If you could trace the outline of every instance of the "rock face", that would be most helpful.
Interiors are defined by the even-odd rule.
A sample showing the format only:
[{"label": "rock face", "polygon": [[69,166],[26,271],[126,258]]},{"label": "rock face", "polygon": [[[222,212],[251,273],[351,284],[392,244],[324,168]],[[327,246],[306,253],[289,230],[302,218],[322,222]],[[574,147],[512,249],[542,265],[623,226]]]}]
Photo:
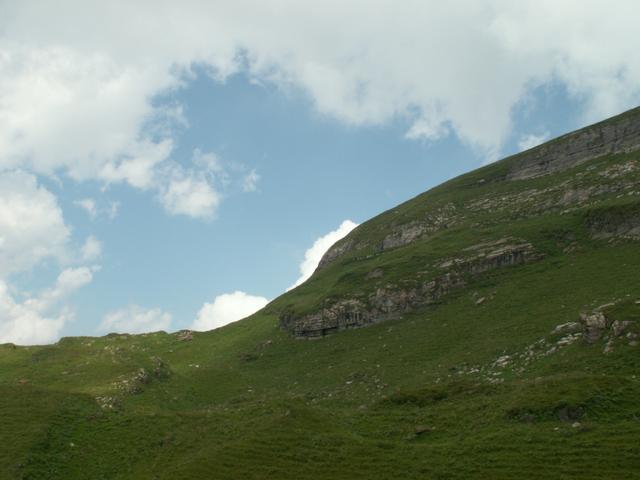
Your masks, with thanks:
[{"label": "rock face", "polygon": [[340,256],[354,248],[354,244],[353,240],[347,237],[335,243],[323,256],[320,261],[318,265],[318,270],[326,266]]},{"label": "rock face", "polygon": [[454,205],[449,203],[438,209],[434,212],[427,214],[423,220],[417,220],[395,226],[391,233],[384,238],[379,246],[379,250],[382,251],[403,246],[411,243],[425,236],[453,226],[456,222],[456,209]]},{"label": "rock face", "polygon": [[[404,223],[399,222],[393,225],[388,234],[377,245],[373,245],[375,249],[378,253],[387,250],[404,246],[442,230],[449,228],[456,224],[457,213],[456,208],[453,204],[449,203],[426,214],[419,220],[414,220]],[[318,269],[322,269],[338,258],[351,251],[361,249],[372,245],[365,241],[356,243],[352,238],[346,237],[335,244],[325,253],[318,265]]]},{"label": "rock face", "polygon": [[584,327],[584,334],[585,340],[589,343],[593,343],[600,339],[606,330],[610,327],[611,323],[601,311],[595,311],[591,313],[582,313],[580,316],[580,321]]},{"label": "rock face", "polygon": [[[494,237],[499,232],[518,232],[522,235],[535,224],[521,224],[522,230],[502,228],[512,223],[544,216],[557,216],[550,225],[566,214],[577,220],[560,229],[551,226],[536,234],[536,238],[546,238],[540,246],[553,254],[579,255],[587,236],[616,244],[621,239],[640,239],[640,107],[601,123],[588,127],[507,159],[497,167],[485,167],[484,171],[452,180],[450,185],[420,195],[362,225],[329,249],[318,266],[318,277],[325,274],[322,269],[331,265],[322,295],[316,297],[302,296],[279,309],[281,326],[300,338],[320,338],[335,331],[366,326],[442,301],[444,297],[467,286],[474,277],[495,269],[537,261],[543,257],[527,240],[510,237],[496,239],[466,247],[456,247],[457,243],[447,243],[449,238],[462,238],[461,242],[470,242],[476,231],[485,238]],[[612,326],[600,312],[585,314],[579,329],[575,322],[567,326],[566,338],[560,340],[563,345],[573,342],[578,334],[594,342],[603,337],[609,338]],[[516,183],[510,181],[531,179],[574,167],[604,155],[608,157],[585,165],[571,174],[539,181]],[[490,308],[492,296],[472,299],[479,308]],[[341,275],[339,269],[343,264],[347,272]],[[635,152],[629,155],[608,155]]]},{"label": "rock face", "polygon": [[527,263],[541,259],[542,255],[528,242],[510,238],[505,238],[494,242],[480,244],[470,247],[464,252],[466,256],[446,260],[435,265],[437,274],[411,288],[401,288],[394,284],[390,284],[377,288],[367,296],[362,298],[348,298],[334,301],[315,312],[300,316],[289,313],[280,316],[280,326],[299,338],[320,338],[340,330],[363,327],[386,320],[396,318],[417,308],[437,303],[446,295],[465,286],[468,278],[494,269]]},{"label": "rock face", "polygon": [[609,239],[614,237],[631,238],[640,238],[640,208],[623,208],[611,208],[600,211],[590,216],[587,221],[592,238],[602,240]]},{"label": "rock face", "polygon": [[632,320],[613,320],[602,309],[615,304],[608,304],[599,307],[590,313],[580,313],[580,325],[582,328],[582,335],[587,343],[593,344],[603,339],[607,341],[604,350],[605,354],[611,353],[614,349],[616,339],[622,338],[627,340],[629,345],[635,346],[638,334],[634,331],[629,330],[636,330],[636,323]]},{"label": "rock face", "polygon": [[517,156],[507,176],[508,180],[519,180],[532,178],[567,169],[604,155],[630,152],[640,148],[640,109],[635,109],[605,123],[597,124],[561,137],[555,141],[534,148]]}]

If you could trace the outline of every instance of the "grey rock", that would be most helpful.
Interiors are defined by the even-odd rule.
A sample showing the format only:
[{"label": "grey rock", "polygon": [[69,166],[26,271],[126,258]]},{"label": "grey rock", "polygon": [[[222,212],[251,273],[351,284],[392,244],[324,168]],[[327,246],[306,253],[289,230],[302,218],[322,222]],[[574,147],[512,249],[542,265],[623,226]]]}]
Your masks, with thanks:
[{"label": "grey rock", "polygon": [[618,337],[624,334],[627,330],[634,322],[630,321],[623,321],[617,320],[613,322],[611,326],[614,336]]},{"label": "grey rock", "polygon": [[181,330],[175,333],[175,334],[178,340],[181,341],[192,341],[193,339],[193,332],[190,330]]},{"label": "grey rock", "polygon": [[574,167],[595,158],[611,154],[631,152],[640,148],[640,108],[621,115],[609,122],[596,124],[561,137],[555,141],[528,150],[511,158],[512,166],[507,176],[507,180],[519,180],[533,178]]},{"label": "grey rock", "polygon": [[323,256],[320,261],[318,265],[318,269],[324,268],[331,263],[337,258],[354,249],[354,242],[351,238],[347,237],[335,243]]},{"label": "grey rock", "polygon": [[405,313],[424,306],[435,304],[451,292],[466,286],[465,275],[477,275],[498,268],[522,264],[541,259],[542,255],[534,249],[530,243],[511,239],[503,239],[498,242],[492,242],[475,246],[469,251],[472,255],[449,262],[441,262],[439,266],[448,265],[448,270],[411,288],[400,288],[396,285],[389,284],[378,288],[366,298],[346,298],[334,300],[316,311],[302,315],[298,315],[288,312],[280,316],[280,326],[298,338],[317,339],[340,330],[363,327],[383,321],[399,318]]},{"label": "grey rock", "polygon": [[582,330],[581,324],[578,322],[566,322],[568,323],[561,324],[555,327],[552,333],[556,334],[567,333],[574,333],[578,332]]},{"label": "grey rock", "polygon": [[604,314],[600,311],[597,310],[591,313],[580,313],[580,321],[584,327],[585,338],[588,343],[593,343],[600,339],[605,331],[610,325],[610,323]]}]

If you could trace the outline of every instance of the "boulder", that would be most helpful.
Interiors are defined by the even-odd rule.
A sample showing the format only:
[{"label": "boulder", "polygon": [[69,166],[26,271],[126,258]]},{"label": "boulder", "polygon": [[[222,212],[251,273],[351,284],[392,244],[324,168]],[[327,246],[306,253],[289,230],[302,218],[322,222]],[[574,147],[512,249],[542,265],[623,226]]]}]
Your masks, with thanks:
[{"label": "boulder", "polygon": [[585,338],[588,343],[593,343],[601,338],[604,332],[610,325],[610,323],[604,314],[600,311],[597,310],[591,313],[580,313],[580,321],[584,327]]}]

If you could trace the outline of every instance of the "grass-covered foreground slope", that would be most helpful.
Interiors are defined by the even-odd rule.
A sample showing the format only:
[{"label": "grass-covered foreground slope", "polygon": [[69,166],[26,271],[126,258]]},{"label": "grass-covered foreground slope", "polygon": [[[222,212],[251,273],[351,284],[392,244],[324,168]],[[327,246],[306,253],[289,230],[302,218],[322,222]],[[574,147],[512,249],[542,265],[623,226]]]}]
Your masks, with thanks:
[{"label": "grass-covered foreground slope", "polygon": [[[459,177],[365,223],[344,240],[351,246],[321,268],[308,283],[281,297],[254,316],[213,332],[67,338],[52,346],[30,347],[0,346],[0,478],[57,479],[183,479],[383,479],[640,478],[640,242],[636,228],[640,214],[640,152],[597,157],[574,167],[526,179],[508,180],[511,159]],[[306,316],[332,308],[341,301],[364,312],[392,311],[387,320],[362,328],[335,331],[316,341],[295,339],[291,327]],[[526,245],[527,261],[508,261],[488,269],[486,259],[506,245]],[[419,299],[425,284],[447,275],[460,281],[428,302]],[[395,303],[378,306],[380,297]]]}]

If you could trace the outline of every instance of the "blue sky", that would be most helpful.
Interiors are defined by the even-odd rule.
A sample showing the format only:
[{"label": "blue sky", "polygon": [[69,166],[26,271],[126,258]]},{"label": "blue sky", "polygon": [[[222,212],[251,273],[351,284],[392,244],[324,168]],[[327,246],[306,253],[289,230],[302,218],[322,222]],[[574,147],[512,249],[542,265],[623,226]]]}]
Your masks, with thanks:
[{"label": "blue sky", "polygon": [[[0,3],[0,110],[0,342],[47,343],[64,336],[217,327],[251,313],[310,273],[325,249],[353,226],[452,177],[637,104],[640,64],[608,25],[592,29],[605,4],[590,3],[576,17],[566,5],[538,4],[549,16],[525,16],[527,3],[489,2],[462,15],[433,2],[407,3],[407,12],[397,12],[391,2],[379,2],[380,11],[399,16],[395,27],[374,11],[361,14],[357,2],[343,10],[329,3],[311,16],[294,3],[282,2],[280,16],[260,15],[265,3],[251,3],[250,14],[223,2],[208,10],[188,3],[179,15],[168,5],[158,11],[122,4],[105,12],[97,4],[68,2],[53,12],[47,3],[25,2],[28,7]],[[105,22],[89,32],[84,21],[98,14]],[[632,2],[621,8],[620,23],[636,8]],[[58,17],[60,25],[41,28],[44,18]],[[405,37],[395,45],[379,39],[395,34]],[[116,21],[127,12],[129,23]]]}]

